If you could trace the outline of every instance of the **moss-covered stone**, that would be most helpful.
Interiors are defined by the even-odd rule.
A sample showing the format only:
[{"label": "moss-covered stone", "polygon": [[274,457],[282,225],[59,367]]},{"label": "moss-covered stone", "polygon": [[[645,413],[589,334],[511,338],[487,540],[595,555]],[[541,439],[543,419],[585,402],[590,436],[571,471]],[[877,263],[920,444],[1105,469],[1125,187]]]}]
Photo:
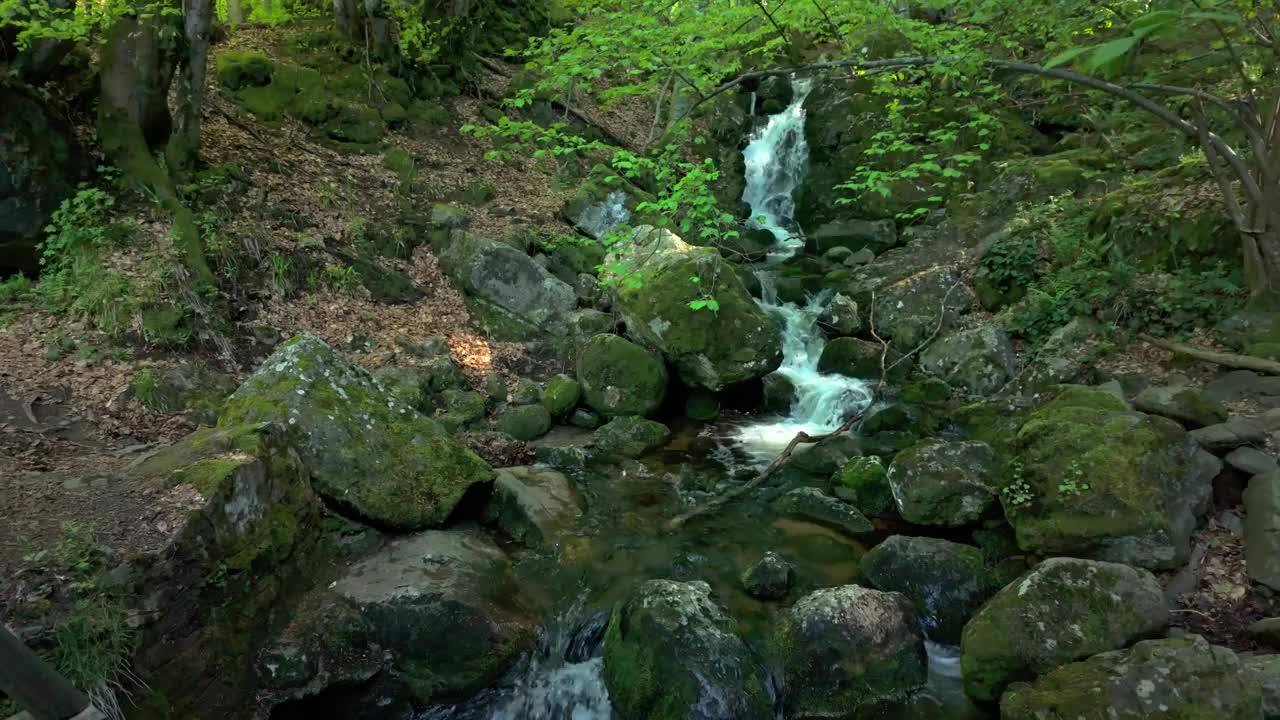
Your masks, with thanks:
[{"label": "moss-covered stone", "polygon": [[600,453],[636,457],[664,446],[670,436],[670,431],[665,425],[634,416],[614,418],[594,432],[592,438],[593,445]]},{"label": "moss-covered stone", "polygon": [[1071,554],[1155,568],[1174,567],[1185,559],[1197,516],[1205,510],[1211,494],[1211,482],[1222,463],[1201,450],[1182,428],[1170,420],[1128,411],[1122,400],[1102,390],[1072,386],[1032,414],[1016,435],[1016,461],[1023,492],[1002,494],[1006,516],[1016,532],[1020,548],[1039,554]]},{"label": "moss-covered stone", "polygon": [[[879,379],[886,369],[900,359],[900,354],[886,349],[880,344],[852,337],[839,337],[828,342],[821,354],[818,365],[818,370],[823,373],[837,373],[850,377],[868,379]],[[892,381],[899,381],[906,377],[913,365],[912,361],[908,360],[897,364],[886,376]]]},{"label": "moss-covered stone", "polygon": [[683,583],[653,579],[638,586],[626,601],[614,608],[606,634],[604,666],[604,677],[612,702],[624,717],[651,720],[679,720],[706,715],[698,709],[704,707],[710,697],[714,698],[714,718],[764,718],[772,715],[765,673],[745,643],[737,636],[735,622],[710,598],[710,587],[703,582]]},{"label": "moss-covered stone", "polygon": [[990,583],[981,552],[978,548],[939,539],[896,535],[889,538],[862,557],[860,564],[863,575],[872,587],[888,592],[900,592],[912,601],[927,638],[936,642],[952,646],[960,644],[963,627],[978,609],[997,590]]},{"label": "moss-covered stone", "polygon": [[888,478],[899,512],[904,519],[917,524],[957,527],[978,522],[997,505],[998,486],[994,453],[986,443],[970,441],[926,441],[898,454],[889,469]]},{"label": "moss-covered stone", "polygon": [[1074,720],[1215,720],[1219,718],[1264,719],[1264,696],[1258,679],[1232,650],[1208,644],[1200,635],[1190,637],[1140,642],[1128,650],[1109,652],[1058,669],[1030,685],[1012,689],[1001,702],[1001,717],[1005,720],[1041,720],[1045,718],[1070,718]]},{"label": "moss-covered stone", "polygon": [[[610,266],[626,265],[644,259],[643,266],[637,265],[642,281],[639,285],[624,282],[617,290],[617,305],[632,337],[661,352],[688,385],[718,391],[729,385],[761,377],[777,369],[782,357],[780,326],[753,301],[733,270],[715,249],[690,246],[668,231],[646,226],[637,229],[630,243],[620,244],[610,256]],[[694,310],[688,304],[702,300],[711,287],[719,309]]]},{"label": "moss-covered stone", "polygon": [[442,266],[469,296],[497,306],[507,313],[535,328],[533,340],[542,332],[561,337],[569,334],[569,316],[578,304],[573,288],[555,277],[526,254],[506,244],[465,233],[454,235],[448,250],[441,257]]},{"label": "moss-covered stone", "polygon": [[952,385],[979,396],[992,395],[1008,384],[1016,376],[1016,360],[1010,340],[1006,333],[995,324],[985,324],[978,327],[949,334],[929,345],[920,356],[920,365],[924,370],[941,378]]},{"label": "moss-covered stone", "polygon": [[944,381],[937,378],[927,377],[911,381],[904,386],[901,391],[901,398],[908,403],[923,405],[936,405],[945,402],[951,398],[952,392],[951,386]]},{"label": "moss-covered stone", "polygon": [[439,393],[436,398],[437,408],[431,417],[452,433],[464,429],[477,427],[484,418],[486,406],[484,397],[476,392],[450,388]]},{"label": "moss-covered stone", "polygon": [[575,193],[561,209],[561,217],[592,238],[601,239],[616,227],[623,224],[637,225],[634,215],[639,204],[652,201],[653,197],[604,165],[596,165]]},{"label": "moss-covered stone", "polygon": [[963,629],[961,661],[966,694],[980,701],[996,701],[1012,682],[1032,679],[1064,664],[1104,651],[1119,648],[1161,630],[1170,613],[1160,583],[1148,572],[1123,565],[1066,558],[1048,559],[995,595]]},{"label": "moss-covered stone", "polygon": [[215,60],[216,75],[221,84],[231,90],[238,90],[251,86],[263,86],[271,82],[273,66],[269,58],[261,52],[229,50],[218,54]]},{"label": "moss-covered stone", "polygon": [[497,422],[497,429],[521,441],[529,441],[534,440],[549,432],[552,424],[552,418],[547,408],[541,404],[510,406],[498,415]]},{"label": "moss-covered stone", "polygon": [[571,413],[577,406],[582,394],[581,384],[576,380],[565,375],[559,375],[547,383],[542,394],[542,403],[554,418],[562,418]]},{"label": "moss-covered stone", "polygon": [[660,407],[666,395],[668,382],[667,370],[661,358],[644,348],[616,335],[599,334],[586,341],[578,352],[576,373],[587,405],[608,418],[629,415],[650,416]]},{"label": "moss-covered stone", "polygon": [[367,106],[344,102],[338,102],[333,105],[333,115],[327,119],[322,128],[329,138],[343,142],[364,145],[375,143],[381,139],[385,131],[384,122],[378,111]]},{"label": "moss-covered stone", "polygon": [[850,503],[867,515],[881,517],[895,514],[896,508],[891,488],[888,481],[886,468],[879,457],[872,455],[849,459],[832,478],[833,492],[836,496]]},{"label": "moss-covered stone", "polygon": [[865,535],[875,530],[874,525],[855,507],[812,487],[793,489],[772,502],[772,506],[775,511],[786,516],[797,517],[823,525],[852,536]]},{"label": "moss-covered stone", "polygon": [[266,421],[284,427],[311,475],[313,486],[319,494],[371,521],[396,529],[414,529],[442,523],[472,485],[492,480],[492,471],[479,457],[454,441],[442,427],[400,402],[365,371],[339,358],[323,341],[306,334],[286,342],[231,396],[218,427],[230,427]]}]

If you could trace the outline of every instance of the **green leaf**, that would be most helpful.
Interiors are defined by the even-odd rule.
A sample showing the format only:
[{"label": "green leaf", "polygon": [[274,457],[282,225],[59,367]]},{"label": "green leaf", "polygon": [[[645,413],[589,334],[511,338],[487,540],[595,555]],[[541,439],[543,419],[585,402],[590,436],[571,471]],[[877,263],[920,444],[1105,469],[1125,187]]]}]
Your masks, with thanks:
[{"label": "green leaf", "polygon": [[1095,70],[1121,58],[1135,46],[1140,38],[1136,36],[1129,36],[1108,42],[1096,48],[1086,63],[1086,67],[1090,70]]},{"label": "green leaf", "polygon": [[1185,17],[1195,20],[1206,20],[1234,24],[1238,24],[1242,22],[1241,16],[1233,13],[1206,11],[1191,12]]},{"label": "green leaf", "polygon": [[1079,56],[1093,49],[1089,46],[1071,48],[1053,57],[1044,64],[1044,68],[1053,68],[1067,63]]}]

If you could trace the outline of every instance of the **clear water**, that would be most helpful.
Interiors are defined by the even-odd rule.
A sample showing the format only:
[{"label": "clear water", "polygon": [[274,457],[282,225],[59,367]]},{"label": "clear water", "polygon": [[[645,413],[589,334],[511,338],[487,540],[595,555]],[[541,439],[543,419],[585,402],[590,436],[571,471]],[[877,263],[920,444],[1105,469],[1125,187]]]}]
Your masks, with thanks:
[{"label": "clear water", "polygon": [[603,201],[589,207],[577,220],[579,228],[598,240],[602,239],[611,231],[618,226],[630,221],[631,213],[626,204],[629,198],[628,194],[621,190],[615,190],[607,195]]}]

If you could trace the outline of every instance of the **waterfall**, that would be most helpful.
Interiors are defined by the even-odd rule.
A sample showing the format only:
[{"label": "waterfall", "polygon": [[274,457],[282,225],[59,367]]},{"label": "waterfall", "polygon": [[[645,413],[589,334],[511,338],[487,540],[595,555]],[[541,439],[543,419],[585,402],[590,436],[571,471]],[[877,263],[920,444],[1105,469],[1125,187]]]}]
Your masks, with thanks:
[{"label": "waterfall", "polygon": [[836,430],[850,414],[863,409],[872,402],[871,388],[862,380],[818,372],[818,362],[827,341],[817,321],[832,297],[831,290],[810,298],[803,306],[779,300],[774,280],[778,264],[804,250],[804,239],[795,217],[794,193],[804,179],[808,163],[808,148],[805,138],[805,113],[803,105],[811,89],[811,80],[793,80],[794,100],[783,112],[770,117],[768,123],[754,134],[743,154],[746,167],[746,187],[742,199],[752,208],[751,226],[768,230],[776,239],[767,264],[757,272],[763,289],[759,304],[783,323],[783,361],[778,372],[793,384],[796,393],[788,417],[740,427],[735,436],[752,454],[769,460],[800,431],[815,435]]}]

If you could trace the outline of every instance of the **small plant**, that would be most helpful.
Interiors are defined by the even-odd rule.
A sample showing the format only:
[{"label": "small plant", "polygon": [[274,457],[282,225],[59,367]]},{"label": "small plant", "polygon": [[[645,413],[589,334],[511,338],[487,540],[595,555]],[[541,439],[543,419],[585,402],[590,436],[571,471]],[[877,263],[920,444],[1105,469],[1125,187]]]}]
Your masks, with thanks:
[{"label": "small plant", "polygon": [[1081,495],[1090,490],[1090,485],[1085,479],[1085,473],[1083,468],[1078,460],[1072,462],[1068,468],[1064,477],[1060,481],[1058,487],[1059,492],[1064,495],[1073,497]]},{"label": "small plant", "polygon": [[75,686],[87,689],[91,695],[112,695],[128,677],[128,662],[135,649],[137,636],[129,621],[128,611],[120,601],[102,594],[97,594],[92,597],[81,599],[70,616],[60,623],[55,633],[55,647],[52,660],[55,668]]},{"label": "small plant", "polygon": [[360,278],[355,268],[348,265],[330,265],[325,268],[326,279],[331,288],[350,296],[356,296],[361,285]]},{"label": "small plant", "polygon": [[270,257],[271,273],[271,281],[277,292],[282,295],[286,294],[289,289],[289,279],[291,268],[291,262],[288,257],[279,254],[275,254]]},{"label": "small plant", "polygon": [[0,282],[0,304],[6,304],[20,302],[28,299],[32,294],[34,287],[33,282],[22,274],[17,274]]},{"label": "small plant", "polygon": [[132,385],[133,394],[146,409],[156,412],[164,412],[166,403],[161,388],[161,378],[152,368],[145,368],[134,379]]},{"label": "small plant", "polygon": [[65,336],[60,333],[56,333],[46,338],[45,349],[46,359],[52,362],[60,360],[75,351],[77,345],[74,340]]},{"label": "small plant", "polygon": [[1024,468],[1020,462],[1014,462],[1010,467],[1010,482],[1001,489],[1001,494],[1009,506],[1016,507],[1030,503],[1035,499],[1032,488],[1024,476]]}]

